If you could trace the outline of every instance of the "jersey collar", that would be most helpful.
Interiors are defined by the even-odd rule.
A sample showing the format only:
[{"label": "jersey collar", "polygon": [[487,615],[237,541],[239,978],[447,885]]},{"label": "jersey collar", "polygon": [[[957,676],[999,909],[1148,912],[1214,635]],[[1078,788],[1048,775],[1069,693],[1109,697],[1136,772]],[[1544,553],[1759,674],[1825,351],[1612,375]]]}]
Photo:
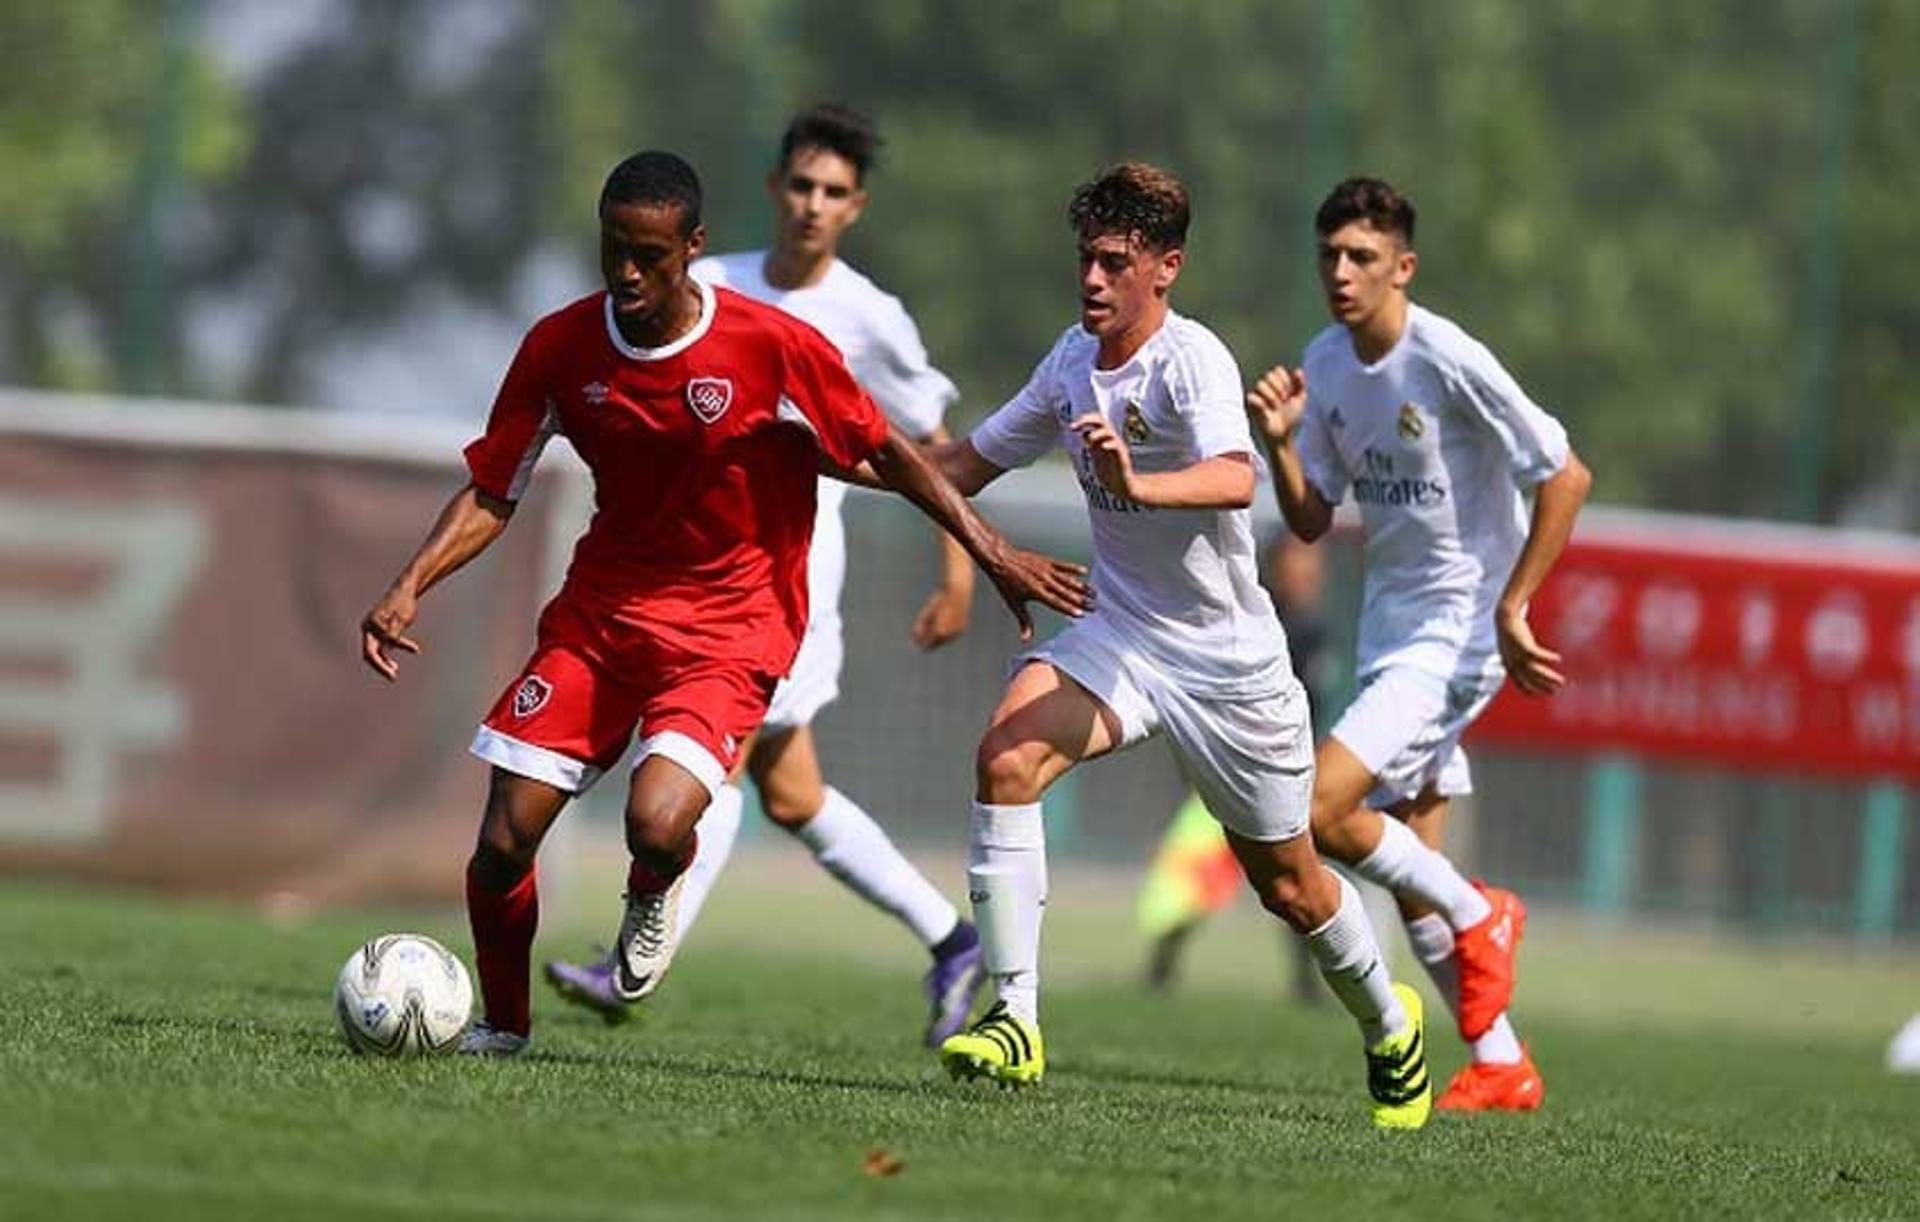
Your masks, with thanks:
[{"label": "jersey collar", "polygon": [[610,296],[603,298],[603,313],[608,336],[615,349],[631,360],[650,362],[664,360],[685,351],[704,336],[710,328],[717,310],[717,297],[712,288],[697,278],[691,277],[701,300],[700,314],[696,322],[684,335],[665,345],[653,348],[641,348],[628,343],[618,329]]}]

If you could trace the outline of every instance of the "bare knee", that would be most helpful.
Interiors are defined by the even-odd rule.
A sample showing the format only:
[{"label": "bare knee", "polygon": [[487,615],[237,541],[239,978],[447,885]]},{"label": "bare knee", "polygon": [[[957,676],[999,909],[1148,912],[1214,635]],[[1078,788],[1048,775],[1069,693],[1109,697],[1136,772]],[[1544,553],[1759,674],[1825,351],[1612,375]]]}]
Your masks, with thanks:
[{"label": "bare knee", "polygon": [[683,866],[695,843],[694,831],[706,801],[691,802],[683,795],[635,791],[630,795],[625,814],[626,843],[631,856],[647,869],[671,875]]},{"label": "bare knee", "polygon": [[544,794],[529,795],[523,787],[495,776],[470,864],[485,886],[506,889],[533,868],[546,829],[554,812],[545,809]]},{"label": "bare knee", "polygon": [[[1378,816],[1363,807],[1346,805],[1316,796],[1312,804],[1311,825],[1316,850],[1323,855],[1346,864],[1355,864],[1369,855],[1378,847],[1378,834],[1371,821]],[[1370,837],[1366,834],[1370,831],[1376,832]]]},{"label": "bare knee", "polygon": [[1287,873],[1273,878],[1255,888],[1262,906],[1299,933],[1306,933],[1324,921],[1314,921],[1308,886],[1298,874]]},{"label": "bare knee", "polygon": [[994,727],[983,737],[976,755],[976,787],[980,800],[997,805],[1015,805],[1039,801],[1043,790],[1040,765],[1048,749],[1046,744],[1029,742],[1002,727]]}]

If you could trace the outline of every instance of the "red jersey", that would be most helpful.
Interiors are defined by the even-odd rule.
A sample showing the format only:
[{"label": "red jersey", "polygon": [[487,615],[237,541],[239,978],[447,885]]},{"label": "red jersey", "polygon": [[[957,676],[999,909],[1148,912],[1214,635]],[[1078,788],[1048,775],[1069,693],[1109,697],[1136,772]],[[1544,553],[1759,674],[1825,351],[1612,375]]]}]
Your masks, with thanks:
[{"label": "red jersey", "polygon": [[686,657],[747,662],[778,676],[789,668],[808,618],[806,564],[814,516],[819,453],[848,468],[870,456],[888,434],[886,419],[852,378],[839,351],[814,329],[774,307],[696,282],[703,300],[699,320],[685,336],[659,349],[636,349],[620,336],[605,292],[592,294],[540,320],[526,335],[495,401],[485,434],[464,450],[475,488],[492,497],[516,501],[546,440],[564,435],[594,474],[596,512],[578,543],[560,597],[581,603],[602,627],[595,651],[617,669],[623,657]]}]

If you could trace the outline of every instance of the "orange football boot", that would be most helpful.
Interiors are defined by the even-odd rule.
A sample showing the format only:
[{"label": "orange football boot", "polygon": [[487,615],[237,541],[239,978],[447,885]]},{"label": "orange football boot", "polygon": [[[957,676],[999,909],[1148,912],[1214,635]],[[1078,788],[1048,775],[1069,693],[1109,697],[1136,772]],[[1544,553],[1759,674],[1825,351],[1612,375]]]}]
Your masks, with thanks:
[{"label": "orange football boot", "polygon": [[1474,886],[1484,895],[1493,909],[1489,916],[1470,928],[1457,933],[1455,952],[1459,983],[1458,1025],[1462,1038],[1470,1043],[1485,1034],[1495,1019],[1509,1008],[1515,981],[1515,955],[1524,930],[1526,909],[1519,897],[1512,892],[1475,881]]},{"label": "orange football boot", "polygon": [[1451,1111],[1529,1111],[1539,1108],[1544,1098],[1544,1082],[1524,1047],[1521,1061],[1515,1064],[1475,1063],[1467,1065],[1456,1074],[1435,1104],[1436,1109]]}]

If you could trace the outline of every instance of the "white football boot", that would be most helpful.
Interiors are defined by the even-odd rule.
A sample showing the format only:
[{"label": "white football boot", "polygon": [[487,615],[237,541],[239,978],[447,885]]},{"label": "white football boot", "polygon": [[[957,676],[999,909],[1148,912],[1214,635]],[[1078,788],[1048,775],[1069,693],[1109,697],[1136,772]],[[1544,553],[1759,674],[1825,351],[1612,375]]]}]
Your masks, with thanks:
[{"label": "white football boot", "polygon": [[493,1027],[483,1019],[474,1023],[461,1037],[457,1050],[460,1055],[491,1058],[503,1058],[519,1056],[530,1046],[530,1037]]},{"label": "white football boot", "polygon": [[643,894],[627,893],[626,908],[613,950],[612,990],[622,1000],[629,1003],[643,1000],[658,988],[675,954],[678,938],[678,908],[686,875],[683,871],[664,891]]}]

